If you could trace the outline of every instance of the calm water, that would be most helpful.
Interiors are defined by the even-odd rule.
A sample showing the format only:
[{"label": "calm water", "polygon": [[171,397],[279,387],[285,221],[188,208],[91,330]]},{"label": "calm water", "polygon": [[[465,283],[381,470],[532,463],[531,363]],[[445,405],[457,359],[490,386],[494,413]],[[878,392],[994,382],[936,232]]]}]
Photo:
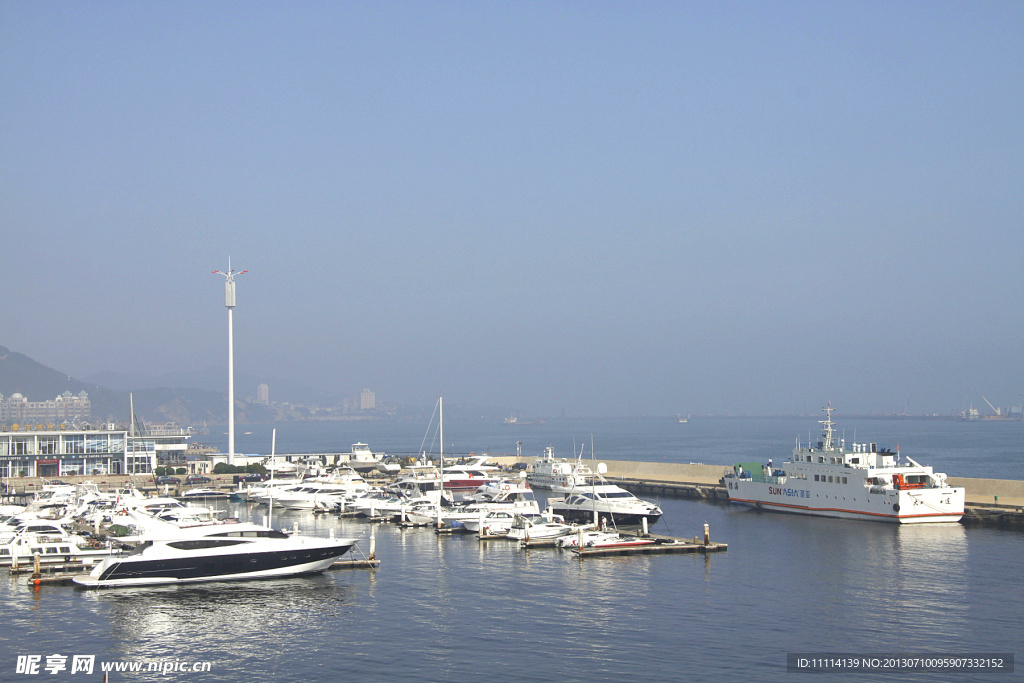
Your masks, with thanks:
[{"label": "calm water", "polygon": [[[722,681],[789,680],[800,675],[786,673],[786,652],[941,653],[1017,652],[1024,640],[1022,560],[1024,534],[947,525],[908,527],[771,514],[690,501],[662,500],[666,515],[654,530],[682,536],[697,535],[707,520],[713,538],[730,543],[728,552],[707,556],[667,555],[577,560],[557,550],[522,551],[506,541],[479,542],[474,536],[438,537],[429,530],[375,525],[379,571],[336,571],[312,578],[171,588],[87,591],[51,586],[36,592],[10,581],[0,615],[0,680],[99,680],[79,674],[16,675],[17,655],[95,654],[98,661],[211,662],[208,673],[111,674],[111,680],[238,681],[361,680],[436,681],[502,679],[549,681],[673,681],[691,677]],[[566,451],[593,435],[600,458],[715,462],[783,456],[807,421],[714,421],[683,424],[615,420],[522,428],[446,425],[446,440],[495,439],[464,450],[514,452],[514,440],[523,440],[523,454],[532,456],[549,443]],[[901,451],[960,476],[1021,476],[1021,425],[888,421],[858,424],[858,441],[900,442]],[[278,451],[344,450],[353,441],[368,441],[374,449],[402,450],[400,429],[389,436],[385,426],[337,426],[333,437],[319,424],[302,438],[287,436],[288,424],[278,429]],[[274,524],[361,538],[363,552],[368,548],[369,523],[292,512],[276,518]],[[941,681],[979,677],[921,672],[889,675],[847,675],[852,680]],[[238,513],[261,519],[264,509],[240,507]],[[422,439],[421,426],[409,431],[414,452]],[[984,676],[981,680],[1021,680],[1018,674]],[[806,674],[807,680],[833,680],[836,676]]]}]

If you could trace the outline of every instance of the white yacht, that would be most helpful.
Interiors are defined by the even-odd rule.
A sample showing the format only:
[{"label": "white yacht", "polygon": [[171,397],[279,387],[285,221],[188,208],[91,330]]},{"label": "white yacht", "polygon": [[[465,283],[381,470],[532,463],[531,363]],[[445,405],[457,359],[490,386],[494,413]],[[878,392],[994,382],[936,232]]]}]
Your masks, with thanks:
[{"label": "white yacht", "polygon": [[663,514],[661,508],[655,504],[638,498],[628,491],[616,485],[604,483],[578,487],[565,494],[563,499],[549,499],[549,505],[555,513],[563,516],[567,521],[579,523],[588,523],[632,526],[641,525],[645,518],[648,525],[653,525]]},{"label": "white yacht", "polygon": [[274,504],[289,509],[312,510],[330,510],[339,504],[367,493],[371,487],[361,476],[351,469],[345,468],[336,471],[329,477],[307,480],[293,487],[286,487],[272,493]]},{"label": "white yacht", "polygon": [[32,564],[35,555],[39,555],[41,564],[50,564],[75,561],[89,563],[110,555],[112,551],[109,545],[69,533],[57,524],[39,519],[27,521],[0,535],[0,566],[10,566],[14,563]]},{"label": "white yacht", "polygon": [[107,587],[176,584],[209,581],[243,580],[284,577],[322,572],[352,548],[357,540],[288,535],[283,532],[248,523],[216,524],[183,528],[151,518],[143,522],[147,529],[147,538],[130,553],[108,557],[87,575],[74,578],[75,583],[87,587]]},{"label": "white yacht", "polygon": [[575,532],[577,527],[565,523],[563,518],[548,511],[538,516],[517,515],[507,535],[510,539],[522,541],[553,539]]},{"label": "white yacht", "polygon": [[384,452],[374,453],[366,443],[361,442],[352,444],[347,464],[352,469],[362,474],[375,470],[380,462],[387,456]]},{"label": "white yacht", "polygon": [[791,459],[778,468],[757,463],[739,463],[723,479],[731,501],[761,509],[812,515],[899,523],[956,522],[963,516],[965,489],[946,484],[946,476],[905,457],[907,463],[901,463],[899,450],[879,449],[875,443],[854,443],[848,448],[844,440],[836,441],[832,405],[823,408],[826,415],[821,440],[813,444],[801,445],[798,439]]}]

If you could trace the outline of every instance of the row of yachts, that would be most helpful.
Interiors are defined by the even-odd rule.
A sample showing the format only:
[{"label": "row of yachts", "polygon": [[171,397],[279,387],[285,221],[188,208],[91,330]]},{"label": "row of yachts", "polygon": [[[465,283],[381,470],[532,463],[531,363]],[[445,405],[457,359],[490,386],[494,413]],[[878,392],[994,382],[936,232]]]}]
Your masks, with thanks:
[{"label": "row of yachts", "polygon": [[655,504],[640,500],[596,474],[577,485],[534,483],[553,492],[542,512],[526,471],[513,478],[481,459],[441,468],[429,464],[409,465],[387,486],[373,486],[357,472],[344,467],[316,478],[273,479],[237,489],[231,497],[269,507],[266,526],[241,521],[216,508],[167,496],[146,496],[133,487],[105,493],[92,483],[46,486],[27,507],[0,509],[0,565],[80,563],[91,570],[74,578],[75,583],[88,587],[134,586],[281,577],[321,572],[354,548],[357,539],[308,536],[268,526],[274,508],[331,512],[455,529],[525,541],[562,538],[563,546],[623,542],[612,529],[621,526],[654,524],[663,512]]}]

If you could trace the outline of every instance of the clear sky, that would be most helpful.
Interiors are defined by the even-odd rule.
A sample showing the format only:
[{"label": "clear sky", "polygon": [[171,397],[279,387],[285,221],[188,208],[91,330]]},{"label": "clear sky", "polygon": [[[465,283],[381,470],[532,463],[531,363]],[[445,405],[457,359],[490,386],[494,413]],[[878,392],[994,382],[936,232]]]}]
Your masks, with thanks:
[{"label": "clear sky", "polygon": [[0,344],[80,378],[106,370],[153,375],[226,364],[227,319],[218,269],[243,269],[234,316],[236,371],[285,378],[352,395],[369,386],[384,403],[430,405],[438,394],[453,402],[501,406],[533,414],[815,413],[829,399],[845,412],[953,412],[971,403],[1019,404],[1023,390],[1024,320],[1021,313],[1024,206],[1024,2],[12,2],[0,3],[0,222],[3,304]]}]

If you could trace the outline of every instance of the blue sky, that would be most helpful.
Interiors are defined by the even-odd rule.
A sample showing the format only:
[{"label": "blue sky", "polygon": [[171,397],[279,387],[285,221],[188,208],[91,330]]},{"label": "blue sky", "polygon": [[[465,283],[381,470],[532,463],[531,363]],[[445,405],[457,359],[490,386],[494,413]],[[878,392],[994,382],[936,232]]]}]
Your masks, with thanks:
[{"label": "blue sky", "polygon": [[0,344],[79,377],[108,370],[156,375],[226,364],[226,317],[218,269],[242,269],[235,312],[236,370],[354,394],[370,386],[383,402],[430,405],[435,398],[543,414],[777,413],[815,411],[829,399],[845,412],[952,412],[972,403],[1018,404],[1024,391],[1021,314],[1024,199],[1024,4],[1017,2],[526,2],[351,3],[337,2],[1,2],[0,12],[0,210],[5,318]]}]

